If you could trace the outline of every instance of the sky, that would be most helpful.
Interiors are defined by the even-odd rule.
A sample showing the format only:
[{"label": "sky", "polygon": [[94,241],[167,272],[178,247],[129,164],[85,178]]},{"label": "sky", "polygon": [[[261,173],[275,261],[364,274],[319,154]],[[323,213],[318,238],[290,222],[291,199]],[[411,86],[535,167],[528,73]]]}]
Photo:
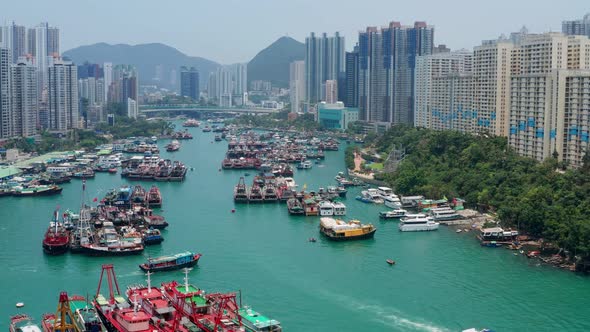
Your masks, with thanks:
[{"label": "sky", "polygon": [[289,36],[303,42],[310,32],[339,32],[346,37],[346,48],[351,50],[358,38],[358,32],[369,26],[385,26],[391,21],[398,21],[405,25],[412,25],[414,21],[424,21],[435,26],[435,44],[445,44],[453,49],[466,48],[470,49],[485,39],[490,39],[518,30],[524,25],[532,32],[561,31],[561,20],[579,19],[590,10],[590,2],[586,0],[437,0],[363,0],[359,1],[337,0],[171,0],[164,1],[145,0],[30,0],[26,1],[6,1],[0,12],[0,22],[13,21],[21,25],[33,26],[44,20],[61,29],[61,51],[98,42],[134,44],[159,42],[172,46],[189,55],[203,57],[224,64],[249,61],[260,51],[282,36]]}]

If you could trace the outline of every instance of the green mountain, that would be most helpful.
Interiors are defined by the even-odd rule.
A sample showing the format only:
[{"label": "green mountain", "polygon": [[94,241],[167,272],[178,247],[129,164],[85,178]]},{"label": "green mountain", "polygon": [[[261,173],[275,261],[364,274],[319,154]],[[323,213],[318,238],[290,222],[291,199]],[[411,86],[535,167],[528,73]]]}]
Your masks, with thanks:
[{"label": "green mountain", "polygon": [[[82,46],[66,51],[63,55],[78,64],[86,62],[101,64],[105,62],[111,62],[115,65],[118,64],[127,64],[134,65],[138,70],[139,79],[141,84],[156,84],[161,87],[172,89],[178,89],[179,85],[180,66],[193,66],[199,70],[200,76],[201,89],[205,88],[210,72],[215,71],[219,64],[210,60],[199,57],[188,56],[174,48],[160,43],[141,44],[137,45],[97,43],[92,45]],[[175,76],[175,83],[172,77]]]},{"label": "green mountain", "polygon": [[248,82],[256,80],[262,80],[271,81],[274,86],[287,88],[289,84],[289,66],[291,62],[299,60],[304,60],[305,54],[305,44],[301,43],[290,37],[282,37],[257,54],[248,64]]}]

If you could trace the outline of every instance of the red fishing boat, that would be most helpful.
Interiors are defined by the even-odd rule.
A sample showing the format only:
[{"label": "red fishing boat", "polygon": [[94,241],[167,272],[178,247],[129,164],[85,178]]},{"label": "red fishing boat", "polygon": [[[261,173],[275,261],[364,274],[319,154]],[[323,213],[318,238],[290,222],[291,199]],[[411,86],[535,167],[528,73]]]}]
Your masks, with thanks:
[{"label": "red fishing boat", "polygon": [[[107,264],[102,266],[102,270],[96,295],[93,304],[102,320],[109,331],[130,332],[169,332],[153,324],[152,315],[151,315],[138,305],[136,298],[132,308],[129,304],[121,295],[112,264]],[[102,281],[105,271],[109,286],[109,298],[104,297],[100,292]]]},{"label": "red fishing boat", "polygon": [[162,197],[160,191],[158,187],[154,185],[150,189],[148,193],[148,203],[150,207],[161,207],[162,205]]},{"label": "red fishing boat", "polygon": [[69,233],[63,225],[63,224],[59,222],[59,210],[56,209],[54,216],[54,221],[51,222],[45,234],[43,241],[43,246],[44,252],[48,254],[57,255],[65,253],[69,248]]}]

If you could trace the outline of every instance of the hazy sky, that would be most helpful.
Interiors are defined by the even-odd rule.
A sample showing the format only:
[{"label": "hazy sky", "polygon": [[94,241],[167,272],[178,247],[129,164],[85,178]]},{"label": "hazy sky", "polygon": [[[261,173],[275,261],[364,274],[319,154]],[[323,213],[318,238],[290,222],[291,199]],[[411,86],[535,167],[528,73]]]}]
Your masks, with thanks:
[{"label": "hazy sky", "polygon": [[424,20],[435,26],[435,44],[445,43],[452,48],[471,48],[484,39],[490,39],[519,29],[525,24],[531,32],[560,31],[562,19],[580,19],[586,12],[590,12],[590,0],[413,0],[288,0],[169,0],[165,1],[145,0],[30,0],[26,1],[5,1],[0,12],[0,20],[13,20],[22,25],[32,25],[45,21],[61,28],[62,51],[75,47],[99,42],[136,44],[140,43],[159,42],[170,45],[190,55],[201,56],[222,63],[247,62],[259,51],[281,36],[288,35],[302,42],[310,32],[329,32],[340,31],[346,38],[347,50],[356,43],[359,30],[364,30],[368,26],[382,26],[391,21],[399,21],[403,24],[411,24],[416,20]]}]

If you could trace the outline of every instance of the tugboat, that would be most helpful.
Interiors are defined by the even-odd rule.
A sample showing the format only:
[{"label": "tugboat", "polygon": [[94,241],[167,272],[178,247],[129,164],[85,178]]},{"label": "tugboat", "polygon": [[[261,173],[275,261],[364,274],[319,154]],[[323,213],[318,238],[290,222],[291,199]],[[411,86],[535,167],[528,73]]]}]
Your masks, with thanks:
[{"label": "tugboat", "polygon": [[64,254],[69,248],[69,232],[65,228],[62,223],[59,222],[59,210],[54,211],[54,221],[51,222],[45,234],[43,241],[43,249],[45,253],[52,255],[57,255]]},{"label": "tugboat", "polygon": [[146,272],[165,271],[175,270],[195,266],[198,262],[202,255],[198,253],[196,254],[189,252],[184,252],[174,255],[157,257],[148,259],[146,263],[139,265],[140,269]]},{"label": "tugboat", "polygon": [[150,189],[148,193],[148,201],[149,207],[156,207],[158,208],[162,206],[162,197],[159,189],[157,186],[153,185]]},{"label": "tugboat", "polygon": [[40,332],[42,331],[40,327],[32,322],[32,320],[29,315],[24,314],[21,314],[10,317],[10,321],[9,332]]}]

